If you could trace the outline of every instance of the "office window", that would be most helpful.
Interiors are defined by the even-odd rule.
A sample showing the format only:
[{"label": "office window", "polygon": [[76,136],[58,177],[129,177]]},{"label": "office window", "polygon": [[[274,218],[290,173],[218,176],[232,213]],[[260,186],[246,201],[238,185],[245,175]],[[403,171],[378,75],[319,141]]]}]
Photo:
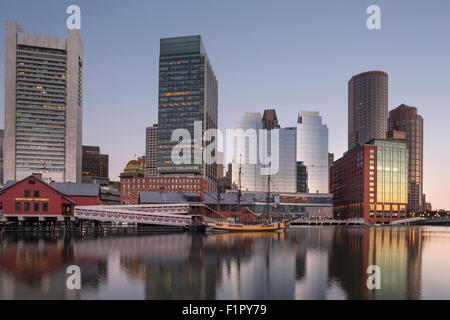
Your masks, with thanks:
[{"label": "office window", "polygon": [[24,197],[30,197],[30,190],[25,190],[24,193]]},{"label": "office window", "polygon": [[33,209],[35,212],[39,211],[39,203],[38,202],[34,202],[33,205]]},{"label": "office window", "polygon": [[33,197],[39,197],[39,190],[34,190],[33,193]]},{"label": "office window", "polygon": [[43,202],[42,205],[42,210],[45,212],[49,211],[48,210],[48,203],[47,202]]},{"label": "office window", "polygon": [[28,212],[29,210],[30,212],[30,203],[29,202],[25,202],[24,205],[24,211]]},{"label": "office window", "polygon": [[21,210],[21,203],[19,202],[15,202],[15,210],[16,212],[20,212]]}]

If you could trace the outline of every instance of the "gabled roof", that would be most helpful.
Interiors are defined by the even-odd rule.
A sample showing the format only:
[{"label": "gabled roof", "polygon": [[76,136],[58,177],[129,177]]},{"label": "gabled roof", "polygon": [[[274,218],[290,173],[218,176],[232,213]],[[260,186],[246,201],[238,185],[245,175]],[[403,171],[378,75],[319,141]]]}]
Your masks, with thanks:
[{"label": "gabled roof", "polygon": [[14,181],[10,180],[6,182],[2,189],[0,189],[0,193],[3,193],[7,189],[31,177],[39,181],[45,185],[58,192],[66,196],[98,196],[100,193],[100,184],[89,184],[69,183],[65,183],[53,182],[47,183],[41,179],[35,176],[29,176],[19,181]]},{"label": "gabled roof", "polygon": [[64,183],[54,182],[50,182],[50,186],[66,196],[98,196],[100,192],[100,184],[85,184],[65,182]]}]

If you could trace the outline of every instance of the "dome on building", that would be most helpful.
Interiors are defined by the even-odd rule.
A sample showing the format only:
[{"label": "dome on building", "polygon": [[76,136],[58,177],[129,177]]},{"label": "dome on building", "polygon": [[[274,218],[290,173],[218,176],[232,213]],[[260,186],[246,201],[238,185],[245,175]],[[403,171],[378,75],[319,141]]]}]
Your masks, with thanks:
[{"label": "dome on building", "polygon": [[142,167],[142,163],[136,160],[130,160],[124,170],[124,173],[143,173],[144,168]]}]

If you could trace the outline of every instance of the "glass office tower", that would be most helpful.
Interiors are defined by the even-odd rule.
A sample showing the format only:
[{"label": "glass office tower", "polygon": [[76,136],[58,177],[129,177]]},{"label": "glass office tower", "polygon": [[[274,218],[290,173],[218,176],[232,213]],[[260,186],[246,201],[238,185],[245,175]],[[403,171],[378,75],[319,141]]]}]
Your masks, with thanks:
[{"label": "glass office tower", "polygon": [[[268,130],[267,133],[267,139],[261,139],[261,146],[263,150],[267,150],[267,155],[272,158],[272,135],[278,130],[278,148],[274,148],[273,152],[278,152],[278,166],[276,166],[272,163],[270,170],[270,192],[289,193],[293,193],[297,192],[297,173],[296,150],[296,141],[297,135],[295,126],[290,128],[284,128]],[[266,192],[269,190],[268,181],[268,175],[261,176],[262,182],[260,187],[261,191]],[[268,147],[264,147],[266,143]]]},{"label": "glass office tower", "polygon": [[307,187],[310,193],[328,193],[329,166],[328,149],[328,129],[326,125],[322,123],[322,119],[318,112],[300,111],[298,115],[297,132],[297,161],[302,161],[307,168],[308,176],[308,185]]},{"label": "glass office tower", "polygon": [[[232,182],[238,189],[240,184],[242,191],[261,191],[262,178],[260,174],[260,169],[259,160],[252,164],[250,160],[251,154],[258,159],[258,147],[259,141],[258,134],[259,130],[263,128],[262,118],[260,113],[252,113],[246,112],[244,116],[240,120],[235,123],[235,130],[243,129],[243,134],[235,136],[234,141],[234,153],[232,165]],[[250,139],[250,131],[247,138],[244,133],[249,129],[253,129],[255,133],[256,143],[252,143]],[[239,170],[242,173],[239,175]]]},{"label": "glass office tower", "polygon": [[[158,174],[173,176],[202,176],[208,179],[208,191],[216,191],[217,164],[207,165],[200,159],[201,163],[195,163],[194,154],[194,122],[202,121],[201,138],[207,129],[217,129],[218,97],[218,84],[200,35],[160,39],[159,81],[158,126],[158,149],[157,170]],[[191,164],[173,164],[171,156],[173,147],[178,144],[178,141],[171,141],[172,132],[176,129],[185,129],[189,131],[192,140],[186,143],[191,146]],[[203,149],[208,143],[201,141],[197,144]]]},{"label": "glass office tower", "polygon": [[[242,191],[257,192],[268,192],[269,188],[268,181],[270,172],[270,191],[282,193],[295,193],[297,190],[297,185],[296,142],[296,128],[275,128],[266,131],[266,136],[262,135],[263,121],[260,113],[245,113],[245,115],[240,121],[236,122],[235,129],[242,129],[244,133],[235,137],[235,149],[233,162],[232,177],[233,184],[239,187],[239,166],[241,169],[241,175],[240,179]],[[261,160],[260,153],[266,151],[266,156],[275,159],[272,149],[272,135],[278,132],[278,140],[274,137],[274,142],[278,142],[278,148],[274,145],[273,152],[278,152],[278,163],[277,165],[271,160],[270,171],[264,172],[264,168],[268,169],[269,165],[263,165]],[[246,130],[254,129],[254,134],[256,139],[252,142],[249,138],[252,134]],[[256,163],[249,161],[253,152]]]}]

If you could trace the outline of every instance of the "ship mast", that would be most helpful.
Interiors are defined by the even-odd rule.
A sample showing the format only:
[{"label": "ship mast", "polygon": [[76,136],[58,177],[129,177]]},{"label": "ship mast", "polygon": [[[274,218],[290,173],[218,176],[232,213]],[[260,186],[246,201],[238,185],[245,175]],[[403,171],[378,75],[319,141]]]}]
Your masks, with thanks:
[{"label": "ship mast", "polygon": [[266,198],[267,203],[266,206],[267,218],[269,217],[270,207],[270,185],[271,177],[270,173],[271,167],[271,161],[269,164],[268,185],[267,200]]},{"label": "ship mast", "polygon": [[[241,160],[239,163],[239,172],[238,189],[238,203],[237,210],[238,208],[238,213],[240,213],[241,209],[240,211],[241,194]],[[239,156],[242,157],[242,156],[243,155]]]},{"label": "ship mast", "polygon": [[217,200],[218,202],[217,211],[220,215],[221,206],[220,199],[221,201],[221,196],[220,183],[221,181],[218,177],[217,179]]}]

